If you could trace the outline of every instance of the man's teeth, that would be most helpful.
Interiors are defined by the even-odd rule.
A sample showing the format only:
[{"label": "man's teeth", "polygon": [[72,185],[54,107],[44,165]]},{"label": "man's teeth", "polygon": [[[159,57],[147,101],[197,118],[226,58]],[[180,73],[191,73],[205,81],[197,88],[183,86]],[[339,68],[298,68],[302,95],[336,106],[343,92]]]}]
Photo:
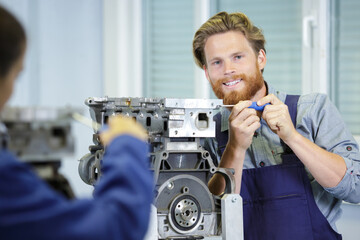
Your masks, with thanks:
[{"label": "man's teeth", "polygon": [[225,85],[228,86],[230,86],[234,85],[240,82],[240,80],[236,80],[234,81],[229,82],[223,84]]}]

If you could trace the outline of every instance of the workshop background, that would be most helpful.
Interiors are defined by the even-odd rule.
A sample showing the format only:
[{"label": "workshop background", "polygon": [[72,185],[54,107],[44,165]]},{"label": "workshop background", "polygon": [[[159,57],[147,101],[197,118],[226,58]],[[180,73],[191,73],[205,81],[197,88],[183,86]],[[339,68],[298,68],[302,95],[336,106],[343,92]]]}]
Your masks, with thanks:
[{"label": "workshop background", "polygon": [[[102,96],[129,97],[215,98],[203,72],[195,66],[191,51],[193,35],[198,27],[216,12],[224,10],[229,12],[240,11],[246,13],[255,24],[263,29],[267,42],[267,64],[263,77],[275,87],[286,92],[296,94],[315,92],[327,93],[337,106],[356,139],[360,142],[360,37],[360,1],[354,0],[192,0],[0,0],[0,4],[6,7],[18,17],[25,27],[28,35],[28,49],[26,57],[25,69],[18,80],[15,93],[11,100],[12,106],[45,106],[60,107],[65,105],[83,109],[85,115],[89,116],[84,101],[87,97]],[[92,129],[74,122],[73,128],[76,139],[76,149],[75,156],[63,160],[61,171],[69,180],[78,197],[91,196],[92,187],[82,182],[77,171],[78,160],[88,152],[88,146],[92,144]],[[337,225],[345,240],[360,239],[360,205],[344,203],[343,208],[343,216]]]}]

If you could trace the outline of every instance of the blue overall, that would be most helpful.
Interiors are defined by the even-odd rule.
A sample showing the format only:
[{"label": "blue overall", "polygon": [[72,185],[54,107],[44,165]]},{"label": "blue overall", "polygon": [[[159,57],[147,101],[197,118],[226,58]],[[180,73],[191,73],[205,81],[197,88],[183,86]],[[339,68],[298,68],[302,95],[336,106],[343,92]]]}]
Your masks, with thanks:
[{"label": "blue overall", "polygon": [[[284,143],[285,152],[282,156],[283,163],[278,165],[268,166],[243,170],[242,179],[241,190],[240,194],[243,199],[243,210],[244,232],[245,240],[311,240],[329,240],[342,239],[341,235],[335,232],[317,206],[313,196],[311,185],[303,164],[290,149]],[[218,113],[214,118],[216,121],[216,139],[222,155],[228,139],[228,131],[221,132],[221,117]],[[285,102],[288,106],[291,117],[295,126],[296,119],[297,105],[299,96],[292,95],[288,95]]]}]

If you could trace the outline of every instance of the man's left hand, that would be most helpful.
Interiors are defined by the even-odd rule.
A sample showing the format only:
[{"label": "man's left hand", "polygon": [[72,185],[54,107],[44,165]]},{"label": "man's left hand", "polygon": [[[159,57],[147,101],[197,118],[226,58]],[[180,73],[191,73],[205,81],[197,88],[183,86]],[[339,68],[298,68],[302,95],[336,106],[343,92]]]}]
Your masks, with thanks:
[{"label": "man's left hand", "polygon": [[271,130],[279,136],[285,143],[292,138],[293,135],[297,133],[291,119],[287,106],[274,95],[270,94],[256,102],[260,106],[270,102],[270,105],[265,106],[264,110],[262,114],[262,118],[266,121]]}]

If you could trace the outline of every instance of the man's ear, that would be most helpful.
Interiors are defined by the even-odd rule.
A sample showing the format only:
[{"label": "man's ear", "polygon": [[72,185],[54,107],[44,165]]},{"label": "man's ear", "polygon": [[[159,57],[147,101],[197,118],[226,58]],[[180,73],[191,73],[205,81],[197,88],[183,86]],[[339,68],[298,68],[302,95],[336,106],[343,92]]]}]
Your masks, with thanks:
[{"label": "man's ear", "polygon": [[260,49],[258,55],[257,59],[260,70],[263,70],[266,64],[266,54],[264,50],[262,49]]}]

